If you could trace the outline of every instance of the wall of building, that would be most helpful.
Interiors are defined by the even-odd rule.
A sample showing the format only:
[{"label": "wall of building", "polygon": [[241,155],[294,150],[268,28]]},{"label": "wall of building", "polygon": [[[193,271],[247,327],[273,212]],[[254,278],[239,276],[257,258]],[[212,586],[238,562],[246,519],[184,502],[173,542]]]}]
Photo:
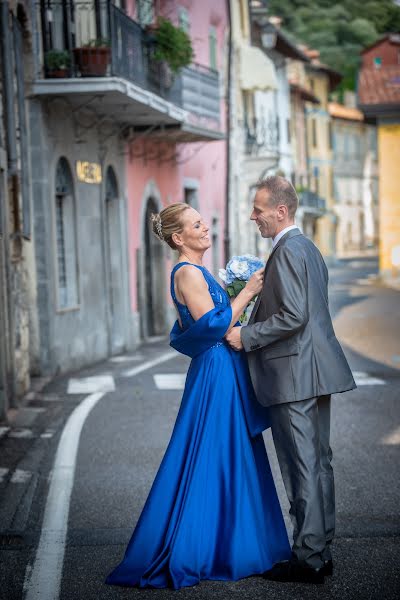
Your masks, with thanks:
[{"label": "wall of building", "polygon": [[380,270],[383,277],[400,277],[400,211],[398,173],[400,162],[400,124],[379,124],[378,130],[379,174],[379,185],[380,189],[379,197],[380,236],[379,257]]},{"label": "wall of building", "polygon": [[[37,309],[39,317],[40,345],[38,361],[42,372],[54,373],[74,369],[101,359],[112,353],[131,347],[135,344],[133,325],[130,319],[127,272],[126,233],[126,200],[124,174],[124,162],[119,141],[116,136],[109,138],[104,149],[100,144],[96,125],[78,133],[77,124],[68,113],[66,103],[55,100],[46,105],[33,99],[30,104],[31,151],[37,281]],[[76,279],[76,296],[64,305],[60,296],[59,279],[60,275],[59,244],[60,229],[57,225],[56,188],[56,168],[61,157],[66,158],[72,174],[75,209],[74,219],[76,245],[68,241],[68,232],[64,230],[66,263],[76,262]],[[112,247],[106,231],[106,205],[105,174],[108,166],[112,166],[116,175],[119,191],[116,209],[118,215],[113,224]],[[78,160],[101,164],[103,181],[95,184],[78,181],[76,164]],[[110,285],[118,286],[119,301],[115,293],[117,317],[122,328],[115,330],[110,307]],[[109,282],[110,268],[117,276],[119,282]],[[114,255],[109,257],[110,248]]]}]

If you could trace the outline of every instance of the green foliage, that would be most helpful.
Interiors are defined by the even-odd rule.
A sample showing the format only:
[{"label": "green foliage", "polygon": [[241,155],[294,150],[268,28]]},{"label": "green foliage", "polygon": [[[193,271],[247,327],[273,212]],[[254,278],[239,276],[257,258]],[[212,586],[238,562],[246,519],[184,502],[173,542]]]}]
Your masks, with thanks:
[{"label": "green foliage", "polygon": [[334,4],[329,0],[268,0],[269,14],[282,17],[284,31],[295,41],[302,42],[320,51],[322,61],[343,74],[344,78],[339,89],[354,89],[357,71],[360,63],[360,53],[363,48],[369,45],[385,33],[394,32],[400,32],[400,6],[396,5],[393,0],[339,0]]},{"label": "green foliage", "polygon": [[46,52],[45,57],[45,64],[47,68],[51,71],[62,70],[70,68],[71,61],[70,56],[68,51],[54,49]]},{"label": "green foliage", "polygon": [[190,37],[183,29],[174,26],[170,20],[160,17],[158,20],[157,28],[155,32],[156,46],[155,59],[159,61],[163,61],[167,62],[172,71],[175,73],[192,62],[194,55]]}]

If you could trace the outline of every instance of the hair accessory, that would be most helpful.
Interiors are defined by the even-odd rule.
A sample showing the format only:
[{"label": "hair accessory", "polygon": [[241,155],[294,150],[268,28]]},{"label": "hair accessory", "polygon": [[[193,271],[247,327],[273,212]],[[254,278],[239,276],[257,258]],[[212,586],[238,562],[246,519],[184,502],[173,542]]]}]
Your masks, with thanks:
[{"label": "hair accessory", "polygon": [[163,242],[164,238],[162,231],[162,224],[160,215],[156,215],[155,218],[155,223],[158,236]]}]

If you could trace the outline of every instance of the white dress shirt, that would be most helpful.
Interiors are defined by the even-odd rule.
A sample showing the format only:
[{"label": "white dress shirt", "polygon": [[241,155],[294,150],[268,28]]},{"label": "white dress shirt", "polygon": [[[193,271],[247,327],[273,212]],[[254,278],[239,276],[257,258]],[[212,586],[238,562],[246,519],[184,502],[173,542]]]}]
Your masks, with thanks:
[{"label": "white dress shirt", "polygon": [[292,225],[285,228],[276,235],[275,238],[272,238],[272,247],[274,248],[281,238],[289,231],[293,229],[298,229],[297,225]]}]

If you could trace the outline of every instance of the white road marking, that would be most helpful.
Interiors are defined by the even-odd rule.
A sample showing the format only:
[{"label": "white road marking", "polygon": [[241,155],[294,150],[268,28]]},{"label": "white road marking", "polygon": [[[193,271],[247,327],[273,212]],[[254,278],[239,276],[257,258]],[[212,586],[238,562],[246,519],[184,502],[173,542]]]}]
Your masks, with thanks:
[{"label": "white road marking", "polygon": [[152,367],[177,357],[176,351],[169,351],[161,355],[152,361],[148,361],[137,367],[128,370],[123,372],[122,375],[126,377],[132,377]]},{"label": "white road marking", "polygon": [[116,356],[109,359],[110,362],[116,363],[133,362],[143,360],[144,357],[141,355],[134,355],[132,356],[126,355],[124,356]]},{"label": "white road marking", "polygon": [[33,437],[33,433],[30,429],[20,428],[18,429],[13,429],[8,435],[9,438],[29,438]]},{"label": "white road marking", "polygon": [[385,445],[400,445],[400,427],[398,427],[398,428],[389,434],[388,434],[382,438],[381,443]]},{"label": "white road marking", "polygon": [[67,394],[89,394],[93,393],[114,391],[115,387],[114,378],[110,375],[101,375],[78,379],[70,379],[68,383],[68,387]]},{"label": "white road marking", "polygon": [[45,432],[40,435],[40,437],[45,439],[53,437],[53,436],[55,432],[52,430],[46,430]]},{"label": "white road marking", "polygon": [[184,389],[185,382],[186,378],[186,374],[154,374],[154,379],[156,387],[161,390],[180,390]]},{"label": "white road marking", "polygon": [[0,468],[0,483],[4,482],[5,479],[9,471],[9,469],[7,468]]},{"label": "white road marking", "polygon": [[67,530],[70,499],[73,485],[77,454],[80,435],[85,421],[89,413],[103,396],[105,392],[97,392],[86,397],[74,410],[68,419],[61,436],[50,478],[50,485],[46,503],[40,539],[37,550],[33,567],[31,571],[27,570],[25,585],[27,592],[25,600],[56,600],[59,596]]},{"label": "white road marking", "polygon": [[[50,479],[50,485],[45,508],[41,534],[33,566],[28,564],[25,575],[24,588],[26,592],[25,600],[59,600],[60,588],[67,533],[70,500],[73,486],[77,455],[80,435],[86,419],[93,408],[104,395],[103,391],[89,395],[77,406],[69,417],[61,435]],[[171,352],[151,361],[144,363],[132,371],[139,373],[176,356],[176,352]]]},{"label": "white road marking", "polygon": [[4,436],[10,429],[10,427],[0,427],[0,438]]},{"label": "white road marking", "polygon": [[16,469],[13,473],[11,479],[10,478],[11,483],[25,483],[30,480],[32,476],[31,472],[19,469]]},{"label": "white road marking", "polygon": [[353,372],[353,376],[355,380],[357,386],[364,386],[368,385],[373,386],[380,385],[384,385],[387,383],[383,380],[378,378],[372,377],[369,376],[368,373],[362,372]]}]

